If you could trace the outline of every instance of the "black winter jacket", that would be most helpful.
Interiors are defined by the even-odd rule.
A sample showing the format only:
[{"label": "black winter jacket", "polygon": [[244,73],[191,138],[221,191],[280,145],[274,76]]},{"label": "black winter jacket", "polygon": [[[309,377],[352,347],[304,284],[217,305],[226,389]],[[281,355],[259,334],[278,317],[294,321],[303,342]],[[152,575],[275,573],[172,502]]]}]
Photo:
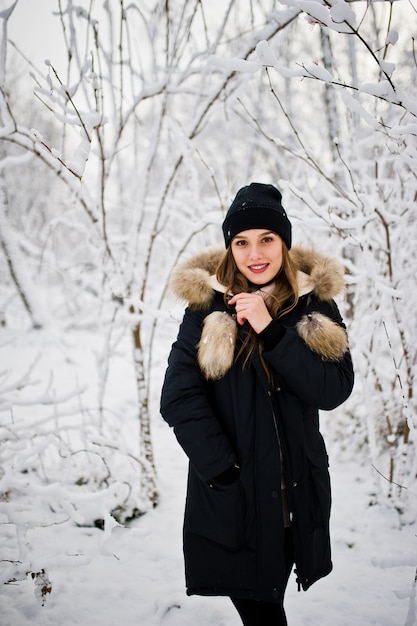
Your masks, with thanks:
[{"label": "black winter jacket", "polygon": [[[184,546],[187,594],[226,595],[270,601],[279,600],[286,583],[284,551],[284,529],[281,490],[281,472],[284,467],[295,552],[295,568],[298,581],[305,590],[332,570],[329,531],[331,498],[327,453],[319,428],[319,409],[330,410],[344,402],[351,393],[354,377],[345,329],[333,298],[343,289],[343,269],[335,259],[326,258],[314,251],[293,248],[290,253],[297,263],[300,293],[299,303],[287,316],[272,322],[261,335],[264,359],[271,365],[277,382],[271,388],[257,350],[248,366],[235,359],[235,348],[241,331],[225,305],[221,288],[213,275],[223,251],[208,251],[179,266],[172,275],[172,287],[175,293],[189,303],[170,355],[161,397],[161,414],[174,431],[190,461],[184,527]],[[240,468],[239,478],[229,485],[218,484],[215,478],[236,464]]]}]

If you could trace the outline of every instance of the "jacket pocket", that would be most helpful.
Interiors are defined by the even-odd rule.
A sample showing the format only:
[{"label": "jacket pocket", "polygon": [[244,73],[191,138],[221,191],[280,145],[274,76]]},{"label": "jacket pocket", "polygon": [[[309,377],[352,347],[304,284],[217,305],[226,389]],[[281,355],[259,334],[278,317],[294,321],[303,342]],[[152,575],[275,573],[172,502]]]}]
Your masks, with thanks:
[{"label": "jacket pocket", "polygon": [[331,490],[329,473],[328,468],[328,456],[324,449],[319,450],[308,450],[307,455],[309,463],[308,477],[309,489],[309,498],[312,516],[316,527],[327,526],[330,517],[331,501]]},{"label": "jacket pocket", "polygon": [[244,540],[245,516],[245,502],[243,486],[239,480],[226,488],[219,490],[212,487],[195,477],[188,490],[184,530],[200,535],[233,551],[238,550],[242,545]]}]

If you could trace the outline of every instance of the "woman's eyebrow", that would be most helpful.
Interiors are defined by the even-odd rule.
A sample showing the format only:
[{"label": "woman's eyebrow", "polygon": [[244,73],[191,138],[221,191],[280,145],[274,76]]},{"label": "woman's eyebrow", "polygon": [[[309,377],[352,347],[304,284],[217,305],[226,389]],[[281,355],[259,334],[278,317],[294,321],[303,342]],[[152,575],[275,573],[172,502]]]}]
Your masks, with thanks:
[{"label": "woman's eyebrow", "polygon": [[[259,237],[263,237],[266,235],[272,234],[276,234],[274,231],[270,230],[269,231],[265,231],[259,234]],[[243,235],[238,234],[233,238],[236,239],[247,239],[247,237]]]}]

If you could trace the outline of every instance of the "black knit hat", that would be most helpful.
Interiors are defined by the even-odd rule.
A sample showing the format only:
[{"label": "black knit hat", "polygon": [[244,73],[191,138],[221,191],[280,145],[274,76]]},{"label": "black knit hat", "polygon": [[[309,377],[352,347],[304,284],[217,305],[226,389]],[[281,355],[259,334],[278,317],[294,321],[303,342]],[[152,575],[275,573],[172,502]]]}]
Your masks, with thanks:
[{"label": "black knit hat", "polygon": [[289,249],[291,248],[291,224],[281,203],[282,195],[273,185],[260,183],[252,183],[239,190],[226,215],[222,227],[226,248],[230,245],[232,239],[239,233],[245,230],[262,228],[269,229],[278,234]]}]

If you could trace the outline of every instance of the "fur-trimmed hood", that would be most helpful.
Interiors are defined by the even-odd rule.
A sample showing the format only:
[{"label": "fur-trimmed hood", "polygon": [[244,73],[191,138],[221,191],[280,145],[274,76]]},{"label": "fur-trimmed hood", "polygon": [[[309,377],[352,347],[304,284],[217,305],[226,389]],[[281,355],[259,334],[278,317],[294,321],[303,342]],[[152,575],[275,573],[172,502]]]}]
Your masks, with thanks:
[{"label": "fur-trimmed hood", "polygon": [[[170,289],[179,298],[187,302],[190,309],[197,311],[209,309],[216,292],[224,293],[225,289],[216,279],[215,272],[224,254],[224,249],[214,248],[197,254],[177,266],[173,271],[170,281]],[[345,290],[344,267],[337,259],[325,256],[314,249],[298,247],[293,247],[289,252],[297,269],[297,278],[300,296],[310,293],[322,302],[330,302]],[[198,345],[198,358],[201,369],[209,380],[223,377],[233,363],[238,328],[233,316],[226,312],[215,311],[208,314],[204,321],[201,339]],[[343,327],[333,320],[318,311],[301,317],[296,326],[296,330],[310,348],[325,360],[340,360],[348,349],[347,335]]]}]

